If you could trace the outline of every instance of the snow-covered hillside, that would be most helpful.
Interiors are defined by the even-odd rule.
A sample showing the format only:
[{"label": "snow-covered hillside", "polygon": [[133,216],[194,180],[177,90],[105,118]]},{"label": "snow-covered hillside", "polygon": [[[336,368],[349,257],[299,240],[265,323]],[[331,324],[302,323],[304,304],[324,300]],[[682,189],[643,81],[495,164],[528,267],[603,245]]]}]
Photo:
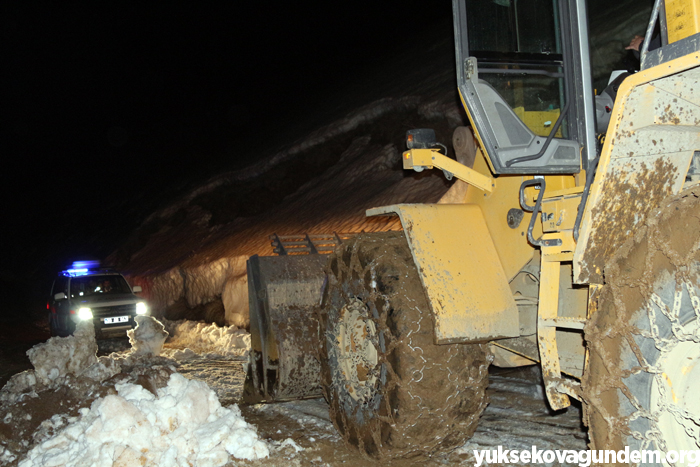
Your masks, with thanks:
[{"label": "snow-covered hillside", "polygon": [[269,236],[274,233],[281,235],[383,231],[401,228],[396,217],[367,218],[364,211],[371,207],[397,203],[438,202],[451,186],[440,172],[420,174],[401,170],[401,155],[406,130],[413,127],[435,127],[441,140],[450,143],[453,129],[463,122],[449,78],[451,74],[445,73],[444,93],[428,98],[413,96],[379,99],[308,135],[300,141],[246,169],[216,177],[164,209],[151,215],[115,257],[133,282],[142,286],[156,314],[170,318],[200,318],[215,321],[224,315],[226,323],[244,327],[248,324],[247,302],[246,261],[250,255],[272,255]]}]

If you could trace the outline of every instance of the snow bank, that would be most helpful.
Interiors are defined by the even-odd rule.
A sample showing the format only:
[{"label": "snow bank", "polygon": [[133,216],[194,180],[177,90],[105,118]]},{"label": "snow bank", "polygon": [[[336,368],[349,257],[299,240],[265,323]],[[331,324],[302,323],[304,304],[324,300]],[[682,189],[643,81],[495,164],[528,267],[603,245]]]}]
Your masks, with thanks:
[{"label": "snow bank", "polygon": [[258,439],[255,429],[244,421],[237,406],[223,408],[212,390],[204,382],[188,380],[176,373],[171,376],[167,386],[157,391],[157,396],[140,386],[133,384],[117,384],[118,395],[110,395],[94,402],[90,409],[82,409],[80,418],[67,426],[55,436],[32,449],[18,466],[91,465],[99,466],[126,465],[180,465],[221,466],[227,463],[230,455],[240,459],[253,460],[269,456],[269,449],[265,442]]},{"label": "snow bank", "polygon": [[220,327],[214,323],[210,324],[185,320],[177,321],[162,320],[171,337],[167,343],[167,347],[174,350],[165,351],[166,356],[179,360],[193,357],[194,353],[206,356],[239,357],[246,355],[250,348],[251,338],[249,333],[232,325]]},{"label": "snow bank", "polygon": [[249,323],[249,317],[247,293],[247,279],[246,262],[249,255],[222,258],[203,265],[185,268],[174,268],[154,276],[139,276],[129,277],[130,282],[136,285],[140,285],[147,294],[150,307],[158,312],[166,310],[183,297],[188,307],[193,308],[213,302],[220,299],[224,305],[225,322],[240,327],[246,327]]},{"label": "snow bank", "polygon": [[[139,228],[141,241],[127,244],[113,259],[124,262],[122,269],[130,272],[129,280],[142,286],[155,313],[173,319],[189,318],[213,320],[197,314],[200,307],[220,300],[223,304],[225,323],[245,327],[249,326],[248,289],[246,281],[246,259],[254,254],[267,255],[272,254],[268,237],[272,233],[286,234],[396,230],[400,225],[397,219],[385,217],[365,218],[365,209],[375,206],[416,202],[437,202],[449,187],[440,174],[415,176],[399,168],[406,122],[413,120],[418,124],[434,123],[444,133],[463,123],[461,109],[456,103],[451,73],[439,74],[438,81],[446,86],[436,86],[435,75],[431,75],[428,87],[442,90],[427,96],[413,95],[378,99],[310,133],[288,146],[246,168],[214,177],[166,207],[150,215]],[[280,192],[278,205],[265,211],[239,217],[215,204],[226,205],[226,197],[238,192],[232,187],[267,177],[266,184],[280,176],[299,179],[293,192]],[[323,157],[325,169],[316,176],[307,178],[295,175],[295,171],[308,172],[297,161],[309,158],[311,164],[320,157],[315,153],[333,154],[332,158]],[[193,315],[179,314],[184,302]]]},{"label": "snow bank", "polygon": [[[235,264],[235,261],[229,261],[229,258],[222,258],[199,267],[191,268],[183,268],[180,273],[183,277],[186,288],[184,288],[183,293],[190,307],[208,303],[220,295],[227,277],[231,274],[230,270],[241,266]],[[245,261],[242,266],[245,268]]]},{"label": "snow bank", "polygon": [[95,339],[94,327],[91,322],[82,322],[77,325],[74,335],[66,337],[53,337],[43,343],[37,344],[26,352],[34,368],[17,374],[13,375],[0,392],[0,404],[9,405],[17,403],[27,397],[33,398],[38,397],[38,392],[65,384],[68,379],[74,381],[78,378],[88,379],[94,382],[101,382],[113,376],[121,371],[120,361],[107,357],[95,357],[98,349]]},{"label": "snow bank", "polygon": [[40,391],[48,387],[63,384],[67,376],[87,378],[94,381],[101,382],[122,371],[122,364],[134,364],[136,359],[145,356],[158,356],[168,335],[161,323],[149,316],[137,316],[136,320],[138,325],[134,330],[127,331],[133,348],[124,358],[96,357],[98,348],[95,338],[94,325],[89,321],[79,322],[72,337],[53,337],[43,343],[36,345],[26,352],[34,369],[15,374],[0,392],[0,402],[13,403],[28,395],[36,398],[36,391]]},{"label": "snow bank", "polygon": [[249,323],[248,285],[246,263],[248,256],[242,256],[233,259],[230,273],[225,283],[221,296],[225,311],[225,319],[227,323],[240,327],[247,327]]},{"label": "snow bank", "polygon": [[158,310],[164,309],[176,302],[183,295],[184,285],[184,277],[180,273],[179,269],[174,268],[160,274],[146,277],[128,277],[130,283],[141,285],[143,290],[147,292],[148,302],[151,309]]},{"label": "snow bank", "polygon": [[[292,145],[263,159],[258,162],[243,169],[213,177],[208,182],[193,190],[176,202],[165,208],[152,214],[147,218],[146,222],[154,218],[171,216],[181,208],[186,206],[196,197],[213,191],[220,186],[234,182],[239,182],[257,178],[267,173],[271,170],[289,160],[302,155],[310,149],[321,145],[338,137],[352,132],[361,127],[372,123],[383,116],[392,113],[403,113],[416,108],[421,108],[421,98],[416,96],[408,96],[399,98],[382,98],[365,105],[345,116],[312,132]],[[454,102],[451,107],[455,107]]]},{"label": "snow bank", "polygon": [[[0,432],[0,464],[21,459],[20,466],[123,465],[183,465],[216,466],[227,464],[230,456],[251,460],[269,456],[269,446],[259,439],[255,430],[243,420],[238,406],[223,407],[216,393],[206,382],[188,379],[176,372],[171,359],[159,356],[169,334],[162,323],[150,316],[138,316],[136,329],[127,332],[132,346],[130,351],[97,358],[94,328],[89,322],[79,324],[74,336],[51,339],[27,351],[35,369],[15,375],[0,392],[0,423],[12,423],[16,440],[9,443]],[[182,359],[203,358],[188,347],[217,356],[238,356],[231,364],[238,365],[250,346],[250,334],[233,326],[220,327],[196,322],[166,322],[171,334],[185,349],[166,349]],[[44,398],[61,397],[61,404],[50,404],[56,411],[48,410]]]},{"label": "snow bank", "polygon": [[79,374],[98,361],[96,355],[98,348],[95,338],[94,327],[91,322],[80,322],[73,335],[64,338],[56,337],[51,338],[46,342],[35,346],[28,350],[27,354],[34,368],[35,377],[43,384],[48,384],[67,374]]}]

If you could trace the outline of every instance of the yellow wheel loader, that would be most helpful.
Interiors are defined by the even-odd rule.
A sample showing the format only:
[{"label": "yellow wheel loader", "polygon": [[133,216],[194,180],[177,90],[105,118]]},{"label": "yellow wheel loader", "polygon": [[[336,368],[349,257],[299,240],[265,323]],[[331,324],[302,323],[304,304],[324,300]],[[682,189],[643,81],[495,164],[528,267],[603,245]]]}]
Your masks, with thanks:
[{"label": "yellow wheel loader", "polygon": [[[295,257],[253,258],[249,268],[253,346],[245,396],[248,401],[277,400],[325,395],[332,421],[348,443],[373,456],[406,456],[461,444],[473,433],[484,408],[488,366],[541,365],[547,400],[554,411],[568,407],[572,398],[582,401],[592,449],[700,450],[700,132],[700,0],[657,0],[640,53],[641,70],[615,82],[614,90],[595,97],[591,83],[585,2],[578,0],[453,0],[458,89],[471,126],[456,129],[453,142],[457,158],[450,158],[430,129],[408,131],[404,169],[440,169],[464,187],[462,201],[456,204],[404,204],[368,209],[367,216],[399,216],[404,232],[362,234],[340,241],[329,257],[301,260]],[[294,267],[293,261],[314,262]]]}]

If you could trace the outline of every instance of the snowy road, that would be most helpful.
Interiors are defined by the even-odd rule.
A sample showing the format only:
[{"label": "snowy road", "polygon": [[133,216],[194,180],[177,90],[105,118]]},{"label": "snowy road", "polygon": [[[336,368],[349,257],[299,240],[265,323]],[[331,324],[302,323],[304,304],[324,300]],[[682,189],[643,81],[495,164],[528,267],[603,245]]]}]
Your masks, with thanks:
[{"label": "snowy road", "polygon": [[[425,458],[382,462],[386,465],[401,466],[433,464],[475,466],[474,449],[529,449],[535,446],[539,449],[581,450],[586,448],[586,435],[581,424],[580,409],[574,406],[560,413],[552,414],[545,403],[538,370],[534,367],[508,370],[491,367],[489,391],[490,404],[484,413],[475,436],[459,449]],[[155,387],[161,387],[167,379],[168,372],[154,379],[152,373],[162,372],[168,366],[189,379],[203,381],[213,390],[223,406],[233,409],[241,398],[247,360],[245,353],[247,333],[232,328],[221,328],[188,322],[177,324],[170,321],[169,325],[175,337],[166,344],[161,357],[143,360],[129,371],[127,367],[114,378],[139,383],[161,380]],[[346,446],[328,418],[328,405],[322,399],[263,405],[240,406],[244,420],[257,429],[258,436],[269,448],[269,457],[252,461],[244,461],[230,458],[227,465],[287,466],[292,465],[367,466],[375,463]],[[15,404],[6,405],[0,415],[0,447],[6,446],[19,456],[5,465],[14,465],[25,456],[28,449],[41,443],[83,407],[85,411],[97,398],[113,392],[114,377],[100,384],[90,383],[83,392],[76,385],[55,388]],[[129,350],[128,340],[99,341],[99,354],[126,355]],[[4,366],[3,373],[25,369],[23,364],[16,367]],[[51,400],[62,393],[60,406]],[[56,428],[43,424],[51,418]],[[5,363],[12,360],[8,354]],[[43,434],[34,433],[38,428]]]},{"label": "snowy road", "polygon": [[[465,446],[453,452],[435,456],[429,460],[436,464],[473,466],[474,462],[473,449],[496,449],[500,444],[505,449],[530,450],[534,445],[539,449],[586,450],[586,434],[582,425],[580,408],[575,406],[556,414],[550,412],[545,402],[538,371],[535,367],[509,370],[491,367],[489,391],[490,404],[481,418],[476,434]],[[272,450],[270,458],[253,462],[253,465],[277,466],[294,465],[366,466],[369,460],[346,446],[328,418],[328,406],[322,398],[302,401],[240,407],[246,421],[257,427],[261,438],[278,443],[290,438],[302,449],[298,451],[291,445]],[[230,401],[240,397],[245,374],[240,362],[209,361],[204,363],[194,360],[181,366],[178,371],[189,377],[204,380],[215,390],[221,399]],[[394,466],[425,465],[426,458],[408,460],[399,460],[386,464]],[[239,381],[222,390],[221,377],[224,372],[230,381]]]}]

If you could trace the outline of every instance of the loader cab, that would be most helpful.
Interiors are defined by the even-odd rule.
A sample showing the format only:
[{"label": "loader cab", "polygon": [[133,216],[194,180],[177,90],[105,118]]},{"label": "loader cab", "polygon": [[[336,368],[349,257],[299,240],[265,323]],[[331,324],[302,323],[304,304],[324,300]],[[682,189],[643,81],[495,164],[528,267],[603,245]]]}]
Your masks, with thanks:
[{"label": "loader cab", "polygon": [[584,1],[570,2],[552,0],[453,0],[458,87],[476,135],[486,152],[493,174],[572,174],[578,172],[596,157],[594,109],[588,50],[587,26]]}]

